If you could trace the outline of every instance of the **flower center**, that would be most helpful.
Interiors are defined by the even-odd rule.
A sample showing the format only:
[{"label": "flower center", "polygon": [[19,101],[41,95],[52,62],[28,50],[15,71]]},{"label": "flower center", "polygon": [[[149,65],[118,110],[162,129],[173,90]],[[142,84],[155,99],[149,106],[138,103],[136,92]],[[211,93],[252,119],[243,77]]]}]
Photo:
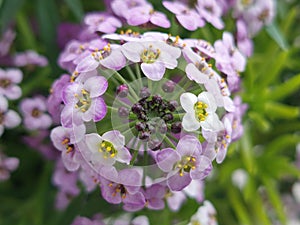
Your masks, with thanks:
[{"label": "flower center", "polygon": [[91,99],[89,93],[90,92],[88,92],[84,89],[81,90],[82,95],[80,97],[78,94],[74,94],[76,95],[74,96],[78,98],[78,102],[76,103],[75,108],[77,108],[81,110],[82,112],[86,112],[89,108],[91,103]]},{"label": "flower center", "polygon": [[32,111],[31,116],[32,114],[32,117],[36,118],[40,117],[41,113],[42,114],[40,110],[38,108],[34,108]]},{"label": "flower center", "polygon": [[64,146],[65,144],[67,154],[68,153],[73,152],[74,148],[74,145],[72,144],[70,144],[70,139],[68,138],[66,138],[61,142]]},{"label": "flower center", "polygon": [[[114,197],[118,194],[116,193],[120,193],[120,194],[122,198],[122,199],[126,198],[127,191],[124,185],[120,184],[117,184],[115,188],[115,190],[112,194],[113,198]],[[109,187],[113,187],[113,183],[111,183],[110,182]]]},{"label": "flower center", "polygon": [[175,164],[174,169],[179,169],[179,175],[182,176],[184,175],[184,172],[190,172],[191,168],[193,170],[197,167],[195,166],[196,158],[191,156],[190,156],[183,156],[180,161]]},{"label": "flower center", "polygon": [[173,113],[176,109],[176,107],[173,103],[163,99],[160,95],[156,95],[143,98],[133,105],[131,109],[132,113],[136,115],[138,121],[135,123],[135,128],[138,133],[139,138],[142,140],[149,141],[150,135],[155,134],[165,134],[168,128],[168,124],[172,123],[174,119]]},{"label": "flower center", "polygon": [[98,152],[99,152],[103,153],[103,157],[106,158],[110,157],[111,158],[115,157],[117,153],[117,151],[112,143],[107,141],[102,141],[98,150]]},{"label": "flower center", "polygon": [[157,59],[159,56],[161,52],[160,49],[153,49],[153,47],[151,44],[148,49],[144,49],[144,50],[141,55],[141,60],[145,63],[154,63]]},{"label": "flower center", "polygon": [[208,106],[206,103],[200,101],[198,102],[194,105],[195,115],[195,116],[199,122],[204,121],[205,121],[205,120],[208,115],[208,112],[207,114],[206,110]]},{"label": "flower center", "polygon": [[269,9],[265,9],[258,15],[258,19],[263,22],[265,21],[265,19],[269,17],[269,12],[270,14]]},{"label": "flower center", "polygon": [[111,48],[109,43],[108,42],[107,46],[103,47],[104,48],[100,50],[96,48],[92,53],[92,55],[96,61],[98,61],[102,60],[108,56],[109,56],[111,52]]},{"label": "flower center", "polygon": [[9,87],[11,85],[11,81],[8,79],[0,79],[0,87],[5,88]]}]

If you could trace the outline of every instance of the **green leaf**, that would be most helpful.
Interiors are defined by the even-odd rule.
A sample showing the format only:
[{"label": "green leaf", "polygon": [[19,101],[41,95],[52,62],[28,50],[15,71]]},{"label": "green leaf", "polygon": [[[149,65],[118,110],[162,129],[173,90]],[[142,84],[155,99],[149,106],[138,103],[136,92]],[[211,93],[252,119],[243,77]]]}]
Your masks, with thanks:
[{"label": "green leaf", "polygon": [[0,23],[1,31],[4,31],[9,23],[15,18],[15,16],[19,10],[23,5],[24,4],[24,0],[5,0],[3,4],[2,6],[1,4],[0,15]]},{"label": "green leaf", "polygon": [[265,153],[268,155],[275,155],[281,152],[284,152],[288,149],[295,147],[296,144],[300,142],[300,136],[298,135],[290,134],[286,134],[276,138],[267,145],[265,149]]},{"label": "green leaf", "polygon": [[275,81],[280,74],[283,68],[284,68],[289,55],[289,51],[283,51],[279,53],[276,51],[272,51],[272,58],[268,58],[268,59],[265,63],[263,70],[259,72],[260,74],[260,78],[262,79],[259,79],[257,84],[261,90],[264,90],[270,83]]},{"label": "green leaf", "polygon": [[75,16],[78,22],[81,22],[82,19],[84,14],[83,8],[80,0],[65,0],[65,2],[71,10]]},{"label": "green leaf", "polygon": [[281,222],[281,224],[285,225],[287,221],[286,218],[284,211],[283,202],[282,204],[280,194],[277,187],[276,188],[276,183],[272,180],[267,178],[263,178],[263,182],[267,192],[269,199],[275,210],[279,219]]},{"label": "green leaf", "polygon": [[257,111],[252,111],[248,113],[248,117],[254,122],[256,126],[260,131],[264,132],[264,133],[269,131],[271,129],[271,125],[269,121],[265,118],[263,117],[262,113],[256,112]]},{"label": "green leaf", "polygon": [[265,114],[269,116],[267,117],[274,119],[278,119],[278,118],[286,120],[298,118],[300,114],[300,108],[298,107],[286,105],[278,102],[274,102],[268,101],[270,102],[266,102],[264,109]]},{"label": "green leaf", "polygon": [[282,33],[281,32],[278,28],[278,27],[274,22],[267,26],[266,25],[266,30],[267,32],[274,41],[279,45],[282,50],[286,50],[288,49],[288,45],[286,40]]},{"label": "green leaf", "polygon": [[298,91],[300,88],[300,74],[298,74],[286,81],[282,84],[277,86],[272,90],[268,92],[267,97],[268,99],[273,100],[279,100],[284,98],[288,96],[294,92]]}]

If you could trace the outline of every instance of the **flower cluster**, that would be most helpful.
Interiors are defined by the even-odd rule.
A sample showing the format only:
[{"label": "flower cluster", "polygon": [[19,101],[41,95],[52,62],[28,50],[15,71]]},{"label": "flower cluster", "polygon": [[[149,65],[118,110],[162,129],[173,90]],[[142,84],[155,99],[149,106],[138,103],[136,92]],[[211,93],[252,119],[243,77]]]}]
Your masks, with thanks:
[{"label": "flower cluster", "polygon": [[[239,138],[243,132],[241,118],[246,108],[238,96],[233,98],[231,93],[240,90],[240,80],[239,73],[245,70],[246,59],[235,45],[233,34],[224,31],[223,38],[212,44],[202,39],[186,39],[159,32],[148,32],[140,33],[129,30],[112,33],[122,26],[121,21],[126,20],[127,24],[136,26],[140,25],[147,26],[151,24],[163,27],[170,27],[166,16],[159,12],[154,11],[152,5],[144,1],[135,2],[134,7],[131,1],[120,1],[114,0],[110,5],[114,14],[98,13],[87,14],[84,20],[84,34],[79,34],[76,40],[71,40],[65,47],[59,58],[59,64],[71,74],[64,74],[53,83],[47,104],[54,121],[59,125],[51,131],[51,139],[56,148],[61,151],[62,163],[68,171],[77,174],[85,174],[84,181],[78,177],[84,184],[100,187],[103,198],[110,203],[115,204],[123,203],[123,208],[128,211],[136,211],[146,208],[159,210],[165,208],[165,200],[174,210],[178,209],[187,196],[192,196],[202,202],[203,196],[189,194],[192,186],[197,186],[211,173],[213,160],[220,163],[225,159],[229,144]],[[203,26],[207,22],[220,29],[224,26],[221,17],[223,8],[216,2],[206,3],[198,1],[196,9],[189,10],[180,2],[163,2],[164,6],[173,12],[178,12],[175,17],[184,24],[188,24],[187,14],[197,15],[201,22],[195,28]],[[64,186],[61,179],[57,186]],[[76,195],[76,191],[72,189],[71,195]],[[176,199],[177,205],[171,203]]]}]

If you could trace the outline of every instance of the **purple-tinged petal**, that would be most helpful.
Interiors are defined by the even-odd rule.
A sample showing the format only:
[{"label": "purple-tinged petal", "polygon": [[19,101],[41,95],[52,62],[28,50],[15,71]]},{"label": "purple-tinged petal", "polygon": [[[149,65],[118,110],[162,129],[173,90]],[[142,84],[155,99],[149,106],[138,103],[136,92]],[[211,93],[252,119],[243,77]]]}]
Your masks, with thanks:
[{"label": "purple-tinged petal", "polygon": [[140,55],[143,51],[145,49],[142,43],[134,42],[128,42],[124,44],[123,44],[121,48],[122,53],[124,54],[126,58],[133,62],[140,62],[141,60]]},{"label": "purple-tinged petal", "polygon": [[78,110],[73,107],[73,105],[66,105],[63,109],[61,113],[61,124],[65,127],[70,128],[74,125],[80,126],[79,125],[83,124],[82,115]]},{"label": "purple-tinged petal", "polygon": [[91,105],[89,110],[91,110],[93,114],[93,121],[96,122],[100,121],[101,120],[106,116],[107,112],[107,107],[103,99],[104,98],[99,97],[95,99],[94,99]]},{"label": "purple-tinged petal", "polygon": [[97,153],[99,149],[100,145],[103,140],[102,138],[99,134],[95,133],[90,133],[92,134],[86,134],[85,137],[85,142],[90,150],[91,151],[94,153]]},{"label": "purple-tinged petal", "polygon": [[175,150],[170,148],[168,148],[161,150],[156,156],[156,161],[158,166],[161,170],[165,172],[169,172],[173,170],[174,164],[180,160],[181,158],[179,154]]},{"label": "purple-tinged petal", "polygon": [[180,191],[184,188],[189,185],[192,179],[191,178],[189,173],[183,173],[183,176],[181,176],[180,177],[179,172],[178,172],[173,175],[169,176],[167,182],[168,187],[173,191]]},{"label": "purple-tinged petal", "polygon": [[122,147],[118,149],[118,152],[116,156],[116,160],[122,163],[124,163],[129,164],[132,158],[132,157],[129,151],[126,147]]},{"label": "purple-tinged petal", "polygon": [[103,166],[100,170],[100,175],[106,179],[110,181],[115,183],[119,183],[118,174],[118,172],[115,167],[111,166]]},{"label": "purple-tinged petal", "polygon": [[120,49],[114,49],[110,52],[112,53],[107,57],[100,61],[100,64],[105,67],[114,70],[119,70],[123,68],[126,64],[126,59],[122,53]]},{"label": "purple-tinged petal", "polygon": [[84,59],[80,61],[75,70],[81,73],[82,72],[87,72],[95,70],[99,65],[99,61],[95,60],[94,55],[93,57],[90,53],[89,55],[84,58]]},{"label": "purple-tinged petal", "polygon": [[101,76],[94,76],[86,80],[86,81],[83,86],[84,89],[89,92],[90,96],[90,98],[94,98],[104,94],[107,89],[108,85],[108,83],[105,77]]},{"label": "purple-tinged petal", "polygon": [[154,12],[151,16],[150,18],[150,22],[155,25],[165,28],[169,28],[171,24],[170,25],[170,21],[167,19],[166,15],[160,12]]},{"label": "purple-tinged petal", "polygon": [[66,152],[68,151],[63,151],[61,155],[62,156],[62,160],[65,167],[68,171],[77,171],[79,169],[80,165],[78,162],[75,162],[72,156],[72,154],[77,154],[72,152],[68,153]]},{"label": "purple-tinged petal", "polygon": [[177,146],[177,152],[182,156],[191,156],[195,154],[201,154],[202,152],[202,148],[201,144],[198,139],[194,136],[190,135],[186,135],[180,139]]},{"label": "purple-tinged petal", "polygon": [[7,111],[8,107],[8,102],[6,98],[2,95],[0,95],[0,111],[4,111],[3,112]]},{"label": "purple-tinged petal", "polygon": [[20,96],[21,98],[22,92],[22,91],[20,87],[16,85],[13,85],[11,86],[5,90],[6,91],[2,94],[6,95],[8,99],[14,100],[19,98]]},{"label": "purple-tinged petal", "polygon": [[148,77],[150,80],[157,81],[161,80],[165,72],[165,67],[163,63],[161,62],[156,62],[154,63],[149,63],[151,64],[146,63],[142,63],[141,65],[141,69],[147,78]]},{"label": "purple-tinged petal", "polygon": [[119,132],[121,131],[115,130],[111,130],[113,131],[109,131],[103,134],[102,137],[103,139],[108,141],[112,143],[113,144],[115,148],[120,148],[124,146],[125,144],[125,137]]},{"label": "purple-tinged petal", "polygon": [[128,190],[129,193],[132,194],[136,193],[139,188],[141,187],[142,183],[142,176],[141,172],[136,169],[124,169],[120,171],[119,172],[119,183],[125,185],[125,186],[138,187],[137,191],[135,188],[133,189],[135,190]]},{"label": "purple-tinged petal", "polygon": [[8,110],[10,111],[6,112],[5,116],[4,125],[8,128],[12,128],[17,126],[21,123],[21,119],[19,115],[14,111],[12,110]]},{"label": "purple-tinged petal", "polygon": [[211,160],[208,157],[204,156],[199,156],[201,157],[197,157],[196,162],[196,167],[193,171],[193,168],[190,172],[191,178],[194,180],[201,180],[205,178],[208,174],[208,171],[209,173],[212,166]]},{"label": "purple-tinged petal", "polygon": [[[132,205],[133,207],[133,205],[141,207],[142,206],[143,208],[146,202],[144,197],[142,193],[141,192],[137,192],[137,193],[130,195],[132,194],[127,194],[125,198],[124,197],[123,201],[125,205],[123,206],[128,205]],[[128,211],[128,208],[127,209]]]},{"label": "purple-tinged petal", "polygon": [[185,70],[187,75],[189,79],[196,81],[198,83],[203,84],[207,83],[209,79],[208,76],[198,70],[194,64],[190,63],[186,66],[186,69]]},{"label": "purple-tinged petal", "polygon": [[22,81],[23,75],[22,71],[18,69],[9,68],[11,69],[7,69],[6,72],[7,77],[14,83],[20,83]]}]

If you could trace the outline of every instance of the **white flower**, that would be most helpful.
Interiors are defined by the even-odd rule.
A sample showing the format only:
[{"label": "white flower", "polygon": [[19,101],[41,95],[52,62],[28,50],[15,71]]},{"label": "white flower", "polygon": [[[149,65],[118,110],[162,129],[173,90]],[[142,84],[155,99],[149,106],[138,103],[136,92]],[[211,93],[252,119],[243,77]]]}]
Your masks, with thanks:
[{"label": "white flower", "polygon": [[218,132],[225,128],[224,126],[215,112],[217,108],[217,105],[214,96],[208,92],[202,92],[197,96],[191,93],[183,93],[180,98],[181,105],[186,112],[183,118],[182,124],[183,128],[187,131],[196,131],[201,127],[205,130]]}]

